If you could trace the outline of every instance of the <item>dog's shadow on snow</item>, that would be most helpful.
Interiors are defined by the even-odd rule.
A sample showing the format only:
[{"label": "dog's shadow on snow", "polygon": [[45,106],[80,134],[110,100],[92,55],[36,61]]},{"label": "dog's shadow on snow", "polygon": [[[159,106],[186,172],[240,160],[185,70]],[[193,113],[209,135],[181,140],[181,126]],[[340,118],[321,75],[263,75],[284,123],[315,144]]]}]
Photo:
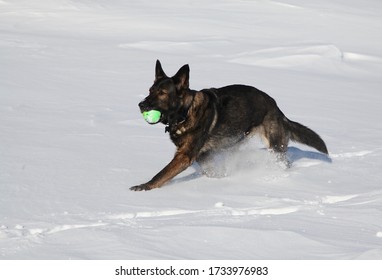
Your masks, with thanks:
[{"label": "dog's shadow on snow", "polygon": [[205,176],[201,171],[199,166],[196,165],[198,164],[193,164],[192,167],[194,167],[196,171],[192,173],[182,177],[172,179],[168,184],[169,185],[170,185],[178,183],[191,181],[201,177]]},{"label": "dog's shadow on snow", "polygon": [[302,159],[310,159],[317,160],[329,163],[332,163],[332,160],[328,155],[321,153],[313,151],[305,151],[300,149],[296,147],[288,147],[287,155],[288,159],[293,166],[294,161],[295,162]]},{"label": "dog's shadow on snow", "polygon": [[[320,161],[328,163],[332,163],[332,159],[327,155],[319,152],[302,150],[296,147],[290,147],[292,146],[288,147],[287,156],[288,160],[292,167],[293,167],[293,163],[303,159],[308,159]],[[195,170],[196,171],[183,177],[175,178],[170,182],[169,181],[169,185],[178,183],[182,182],[186,182],[194,180],[198,178],[206,176],[200,166],[196,163],[195,162],[192,166]],[[222,177],[218,177],[216,178],[220,178]],[[265,147],[264,150],[266,150]]]}]

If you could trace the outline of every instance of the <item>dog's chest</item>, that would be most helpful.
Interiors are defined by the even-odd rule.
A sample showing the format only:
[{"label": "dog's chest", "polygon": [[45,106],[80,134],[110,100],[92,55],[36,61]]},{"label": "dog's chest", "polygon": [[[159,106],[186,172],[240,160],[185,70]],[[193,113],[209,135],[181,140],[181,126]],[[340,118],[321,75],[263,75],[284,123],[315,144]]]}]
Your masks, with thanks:
[{"label": "dog's chest", "polygon": [[187,131],[186,127],[181,123],[179,124],[175,124],[171,125],[166,128],[166,131],[168,131],[170,135],[170,137],[173,143],[178,147],[182,146],[185,141],[184,140],[185,137],[184,137]]}]

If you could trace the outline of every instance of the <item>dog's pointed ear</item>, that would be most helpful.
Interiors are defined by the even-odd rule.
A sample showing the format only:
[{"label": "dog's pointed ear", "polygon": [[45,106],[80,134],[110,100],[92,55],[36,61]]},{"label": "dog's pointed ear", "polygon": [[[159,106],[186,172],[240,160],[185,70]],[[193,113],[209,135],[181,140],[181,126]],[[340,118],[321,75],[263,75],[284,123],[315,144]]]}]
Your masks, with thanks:
[{"label": "dog's pointed ear", "polygon": [[155,74],[155,81],[157,81],[159,79],[167,77],[167,76],[163,70],[161,64],[159,60],[156,61]]},{"label": "dog's pointed ear", "polygon": [[184,89],[188,89],[189,87],[189,75],[190,69],[188,63],[180,68],[173,78],[173,80],[178,91],[179,90]]}]

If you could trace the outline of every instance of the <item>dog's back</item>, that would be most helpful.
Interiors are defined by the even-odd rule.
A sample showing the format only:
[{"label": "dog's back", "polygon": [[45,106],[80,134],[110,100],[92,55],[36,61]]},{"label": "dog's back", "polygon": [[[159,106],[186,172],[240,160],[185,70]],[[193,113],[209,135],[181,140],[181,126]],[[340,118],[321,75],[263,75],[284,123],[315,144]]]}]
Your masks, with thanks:
[{"label": "dog's back", "polygon": [[[324,153],[328,153],[325,143],[322,140],[314,131],[296,122],[288,120],[277,105],[274,99],[267,94],[251,86],[241,85],[231,85],[225,87],[203,91],[209,94],[215,93],[217,102],[217,122],[211,135],[217,135],[222,138],[227,138],[232,139],[232,144],[226,141],[222,141],[222,147],[215,144],[216,148],[224,148],[225,145],[232,145],[246,137],[258,134],[264,139],[267,146],[277,152],[286,152],[289,139],[311,146]],[[216,137],[214,137],[216,143]]]},{"label": "dog's back", "polygon": [[217,125],[217,132],[226,134],[234,133],[247,134],[252,128],[261,124],[268,113],[276,109],[276,102],[267,94],[251,86],[239,85],[231,85],[216,89],[216,94],[218,101],[218,109],[219,121]]}]

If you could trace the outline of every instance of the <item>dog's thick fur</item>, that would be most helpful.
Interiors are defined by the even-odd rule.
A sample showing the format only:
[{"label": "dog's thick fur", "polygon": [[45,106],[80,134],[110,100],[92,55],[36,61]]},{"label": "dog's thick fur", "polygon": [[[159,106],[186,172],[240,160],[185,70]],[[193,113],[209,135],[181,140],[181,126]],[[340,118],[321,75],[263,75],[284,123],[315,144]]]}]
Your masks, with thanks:
[{"label": "dog's thick fur", "polygon": [[174,177],[183,171],[195,161],[202,166],[206,166],[213,155],[238,143],[244,139],[259,133],[265,141],[268,148],[275,152],[281,160],[286,160],[285,156],[289,140],[296,141],[312,147],[323,153],[328,154],[326,146],[320,136],[310,129],[296,122],[289,120],[278,107],[274,99],[265,93],[253,87],[244,85],[232,85],[220,88],[214,88],[197,91],[189,89],[189,66],[185,65],[179,69],[175,76],[169,77],[165,74],[159,61],[157,59],[155,73],[155,80],[148,95],[139,105],[141,111],[158,110],[162,113],[160,120],[165,125],[172,141],[176,145],[177,149],[174,157],[170,163],[147,183],[129,188],[136,191],[147,190],[160,187]]}]

